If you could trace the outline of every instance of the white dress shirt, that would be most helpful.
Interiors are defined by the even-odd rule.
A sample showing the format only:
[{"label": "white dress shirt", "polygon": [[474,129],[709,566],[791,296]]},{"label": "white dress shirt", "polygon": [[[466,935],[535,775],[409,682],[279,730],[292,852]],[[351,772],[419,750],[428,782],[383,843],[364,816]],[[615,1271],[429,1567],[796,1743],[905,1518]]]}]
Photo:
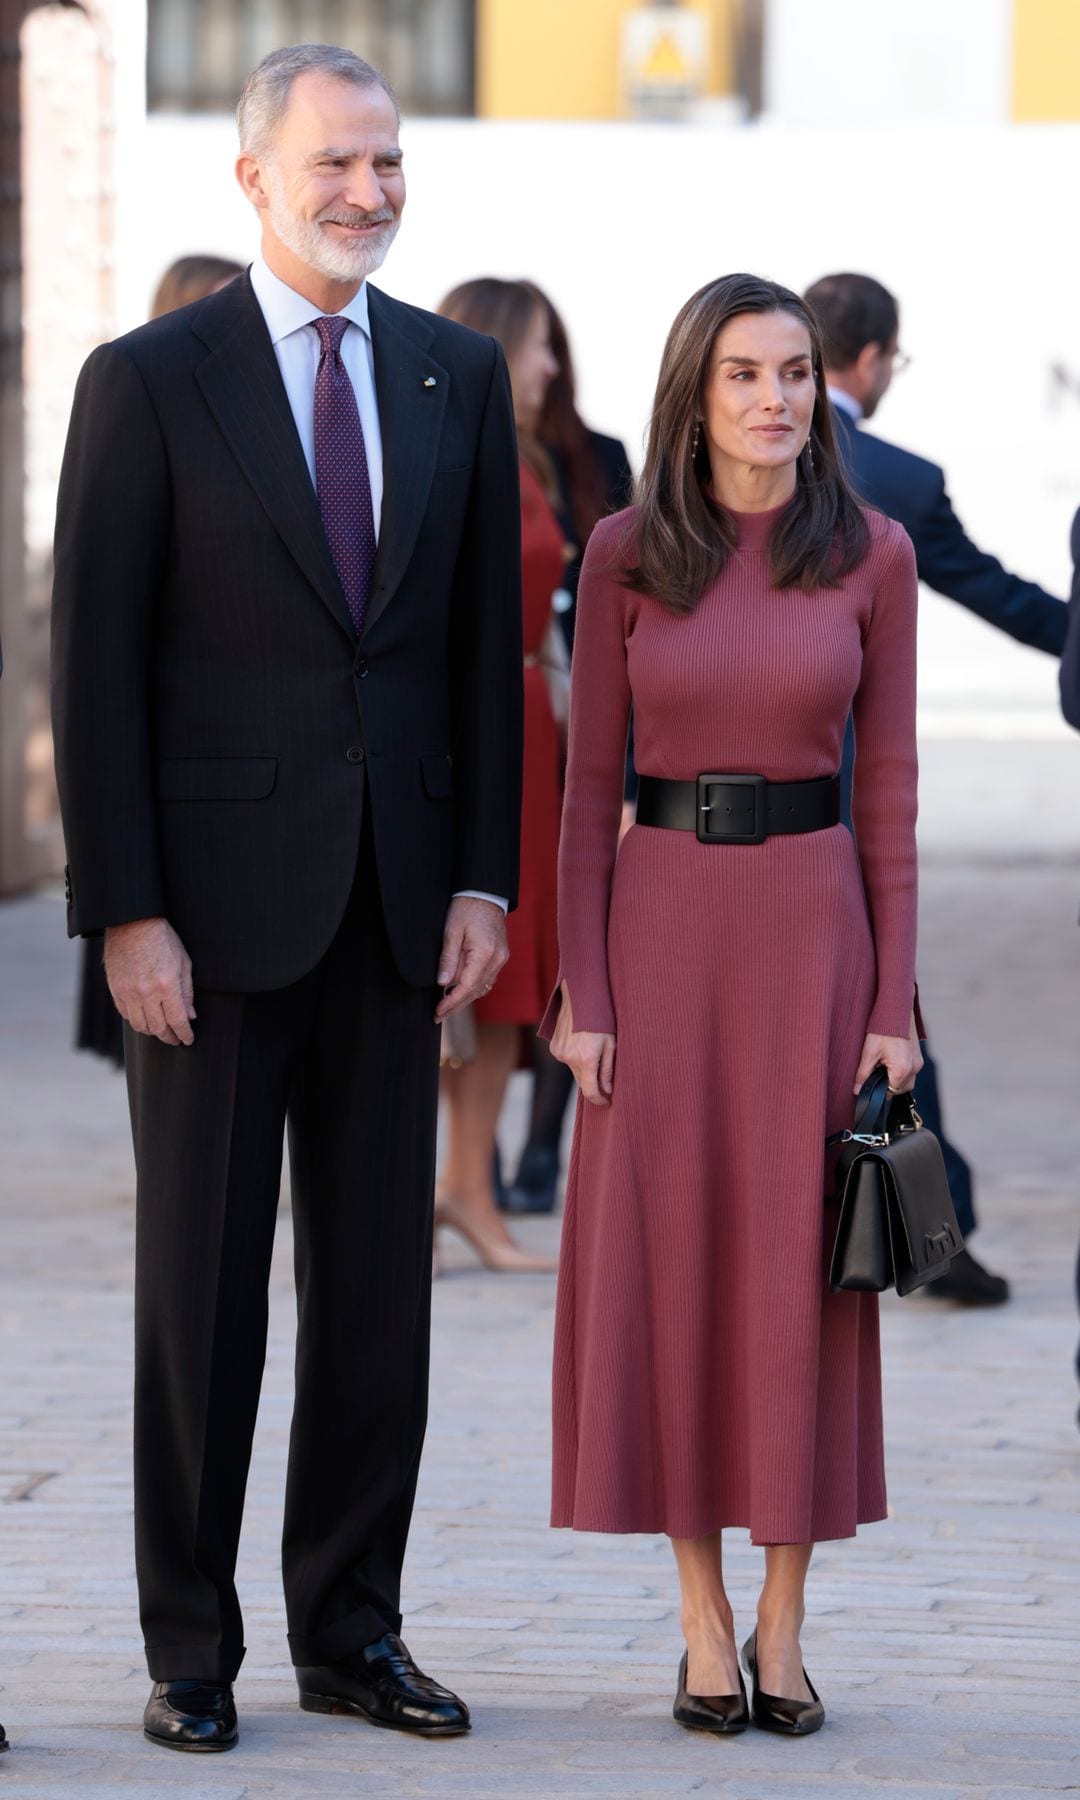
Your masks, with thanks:
[{"label": "white dress shirt", "polygon": [[[251,265],[250,278],[255,295],[266,322],[313,486],[315,486],[314,391],[322,344],[313,322],[323,316],[321,310],[274,274],[260,254]],[[339,313],[351,322],[342,337],[340,354],[356,398],[366,452],[376,541],[380,530],[383,489],[382,443],[375,384],[374,355],[370,328],[366,284],[362,284],[353,298]],[[509,902],[503,897],[465,889],[455,896],[491,900],[505,912]]]},{"label": "white dress shirt", "polygon": [[[253,262],[250,273],[254,293],[265,318],[313,486],[315,482],[314,391],[322,344],[313,322],[323,316],[320,309],[275,276],[261,256]],[[355,393],[366,451],[376,540],[380,529],[383,486],[382,442],[377,403],[366,284],[362,284],[353,299],[340,311],[350,322],[341,340],[341,359]]]},{"label": "white dress shirt", "polygon": [[834,407],[843,412],[856,424],[860,423],[864,415],[862,407],[856,398],[844,390],[827,385],[827,398]]}]

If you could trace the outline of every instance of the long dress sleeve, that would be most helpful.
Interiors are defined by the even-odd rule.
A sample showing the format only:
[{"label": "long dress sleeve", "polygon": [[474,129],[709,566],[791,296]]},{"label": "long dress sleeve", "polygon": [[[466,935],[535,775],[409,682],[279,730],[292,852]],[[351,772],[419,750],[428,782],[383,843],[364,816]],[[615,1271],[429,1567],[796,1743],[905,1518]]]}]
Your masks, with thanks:
[{"label": "long dress sleeve", "polygon": [[915,990],[915,955],[917,920],[917,869],[915,828],[917,811],[916,688],[917,574],[913,547],[905,531],[895,525],[880,546],[883,569],[874,591],[871,614],[864,636],[862,672],[853,707],[856,741],[852,817],[876,951],[878,986],[866,1031],[889,1036],[908,1036]]},{"label": "long dress sleeve", "polygon": [[[569,990],[575,1030],[614,1033],[616,1026],[608,972],[607,945],[608,914],[621,815],[630,694],[626,662],[627,617],[634,597],[615,578],[627,525],[626,514],[598,524],[586,550],[579,588],[571,689],[568,757],[559,860],[558,905],[560,977]],[[541,1035],[550,1036],[560,1008],[557,990],[541,1025]]]}]

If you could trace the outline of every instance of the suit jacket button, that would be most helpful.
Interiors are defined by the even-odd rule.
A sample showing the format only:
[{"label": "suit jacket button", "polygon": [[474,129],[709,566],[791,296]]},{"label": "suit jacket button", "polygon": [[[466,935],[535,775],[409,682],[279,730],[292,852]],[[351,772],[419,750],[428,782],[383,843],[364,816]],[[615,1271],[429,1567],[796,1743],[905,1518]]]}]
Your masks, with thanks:
[{"label": "suit jacket button", "polygon": [[351,746],[347,751],[347,760],[351,763],[358,764],[363,762],[365,754],[362,748],[355,746]]},{"label": "suit jacket button", "polygon": [[368,672],[368,664],[366,660],[360,658],[355,665],[355,673],[361,678],[367,677]]}]

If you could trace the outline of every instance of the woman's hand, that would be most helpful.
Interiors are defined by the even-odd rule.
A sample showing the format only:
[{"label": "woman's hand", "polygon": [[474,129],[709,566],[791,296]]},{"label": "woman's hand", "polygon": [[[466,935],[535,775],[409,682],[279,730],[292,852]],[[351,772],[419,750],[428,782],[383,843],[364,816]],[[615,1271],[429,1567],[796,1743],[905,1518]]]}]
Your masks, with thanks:
[{"label": "woman's hand", "polygon": [[908,1039],[872,1034],[867,1034],[855,1081],[854,1091],[857,1096],[861,1087],[879,1065],[886,1066],[889,1088],[895,1092],[910,1092],[923,1065],[923,1061],[913,1013]]},{"label": "woman's hand", "polygon": [[551,1055],[571,1068],[584,1099],[595,1105],[609,1106],[613,1087],[616,1040],[613,1034],[582,1031],[575,1031],[568,988],[565,980],[560,987],[562,1002],[556,1027],[550,1042]]}]

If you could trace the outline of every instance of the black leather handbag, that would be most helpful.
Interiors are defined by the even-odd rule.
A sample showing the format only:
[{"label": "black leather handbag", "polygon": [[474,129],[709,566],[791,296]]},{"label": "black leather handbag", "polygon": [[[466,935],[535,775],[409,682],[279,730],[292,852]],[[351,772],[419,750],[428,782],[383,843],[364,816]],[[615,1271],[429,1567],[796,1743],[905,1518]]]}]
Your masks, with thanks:
[{"label": "black leather handbag", "polygon": [[963,1246],[938,1138],[922,1124],[911,1094],[890,1094],[886,1069],[880,1067],[864,1084],[857,1096],[853,1128],[828,1141],[842,1145],[836,1164],[835,1194],[839,1204],[839,1218],[830,1271],[831,1291],[883,1291],[893,1286],[902,1296],[942,1275]]}]

